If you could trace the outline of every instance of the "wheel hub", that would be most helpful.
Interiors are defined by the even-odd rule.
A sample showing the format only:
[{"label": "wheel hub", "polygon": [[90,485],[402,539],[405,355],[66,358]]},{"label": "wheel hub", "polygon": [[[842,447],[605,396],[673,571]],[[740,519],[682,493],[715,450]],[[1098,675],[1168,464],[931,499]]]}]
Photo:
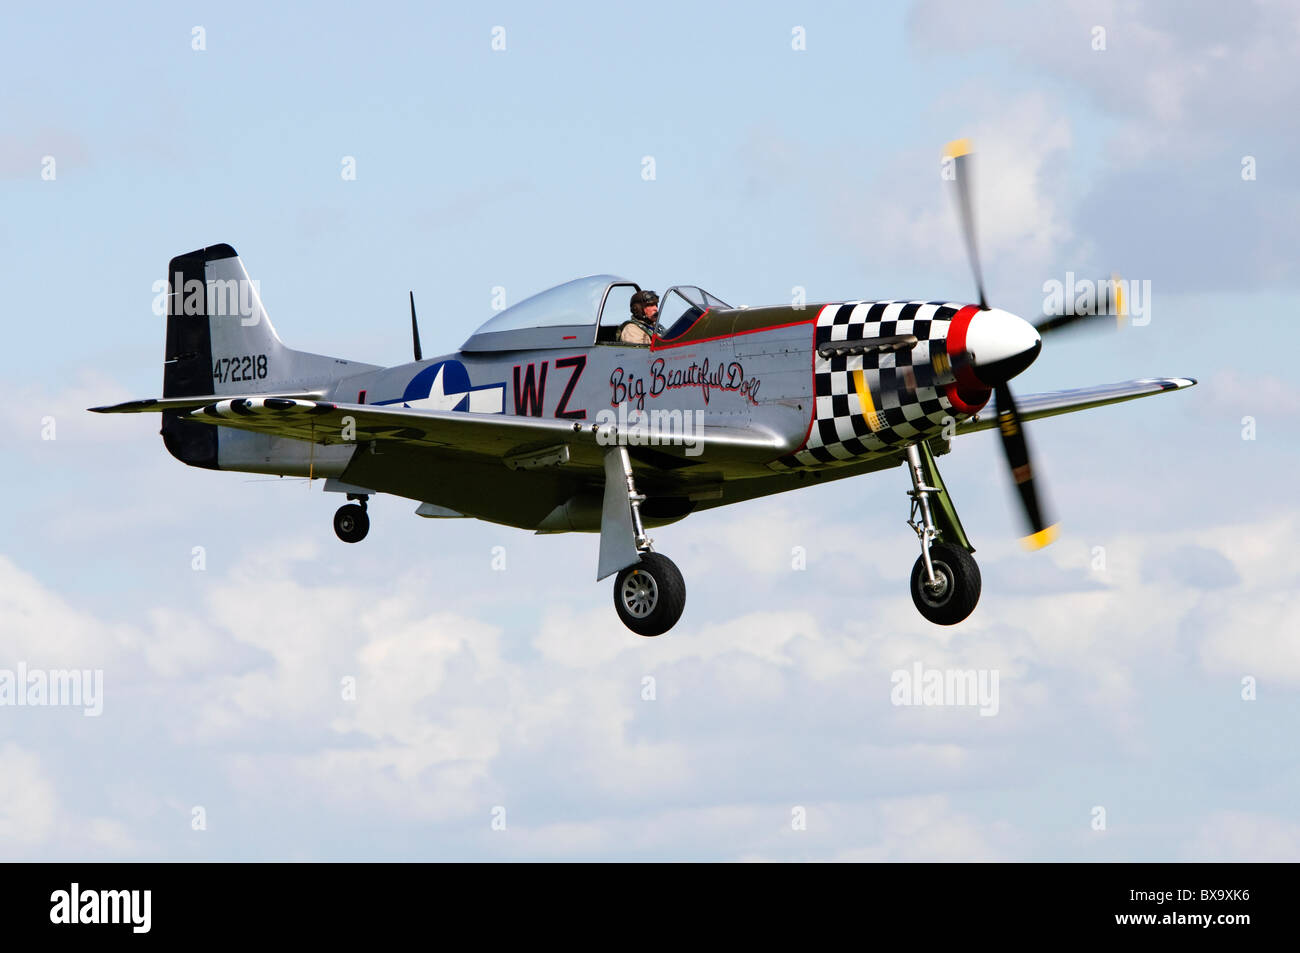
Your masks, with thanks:
[{"label": "wheel hub", "polygon": [[648,616],[655,608],[658,598],[658,587],[651,575],[643,571],[637,570],[628,575],[624,581],[621,590],[621,599],[629,614],[638,619]]},{"label": "wheel hub", "polygon": [[934,584],[922,579],[921,586],[922,595],[926,602],[938,606],[946,602],[951,586],[951,580],[950,571],[946,565],[934,561]]}]

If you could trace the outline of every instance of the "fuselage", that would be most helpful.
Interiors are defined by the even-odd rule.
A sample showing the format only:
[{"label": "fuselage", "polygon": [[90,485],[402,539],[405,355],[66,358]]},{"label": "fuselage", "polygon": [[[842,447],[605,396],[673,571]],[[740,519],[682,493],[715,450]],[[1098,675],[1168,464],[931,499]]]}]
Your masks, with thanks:
[{"label": "fuselage", "polygon": [[[991,388],[978,378],[970,340],[988,313],[973,305],[884,301],[733,310],[706,314],[684,336],[643,347],[602,344],[498,352],[456,352],[417,362],[359,373],[339,380],[326,396],[338,401],[591,421],[601,412],[702,414],[707,425],[762,427],[795,441],[797,453],[759,462],[762,469],[834,465],[884,453],[917,436],[938,434],[946,421],[959,421],[979,412],[989,399]],[[820,346],[914,335],[915,343],[885,351],[820,355]]]},{"label": "fuselage", "polygon": [[[895,465],[906,443],[952,434],[952,426],[983,409],[992,392],[980,369],[1033,360],[1038,340],[1032,328],[1012,315],[967,305],[911,301],[882,301],[706,311],[684,332],[646,347],[594,342],[595,328],[566,328],[517,350],[492,342],[413,363],[386,368],[365,368],[334,381],[324,396],[340,402],[594,422],[601,419],[667,421],[680,432],[720,427],[770,432],[790,452],[709,454],[669,459],[647,446],[632,454],[646,469],[670,471],[674,489],[656,505],[654,472],[641,480],[651,496],[646,513],[651,522],[665,522],[692,511],[805,485],[809,476],[830,479]],[[467,515],[529,528],[584,529],[583,518],[554,517],[557,504],[581,495],[561,472],[518,474],[486,459],[480,469],[462,459],[452,468],[407,465],[400,450],[342,444],[304,449],[293,441],[251,433],[222,434],[220,468],[333,478],[342,485],[433,503]],[[695,500],[680,487],[699,484]]]}]

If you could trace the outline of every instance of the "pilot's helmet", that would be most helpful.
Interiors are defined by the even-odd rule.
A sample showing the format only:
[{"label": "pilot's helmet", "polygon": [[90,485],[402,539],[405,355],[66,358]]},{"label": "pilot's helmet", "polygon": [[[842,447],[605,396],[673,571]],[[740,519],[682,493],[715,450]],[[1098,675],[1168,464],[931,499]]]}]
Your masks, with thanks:
[{"label": "pilot's helmet", "polygon": [[639,291],[632,296],[630,300],[630,309],[633,316],[637,318],[643,318],[647,307],[658,304],[659,298],[656,292],[647,289]]}]

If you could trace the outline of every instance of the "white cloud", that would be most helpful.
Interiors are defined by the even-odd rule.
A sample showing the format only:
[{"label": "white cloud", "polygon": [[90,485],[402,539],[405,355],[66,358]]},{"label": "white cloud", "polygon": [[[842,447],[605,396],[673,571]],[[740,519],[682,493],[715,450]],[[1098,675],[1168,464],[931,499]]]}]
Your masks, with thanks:
[{"label": "white cloud", "polygon": [[935,796],[887,800],[880,805],[878,819],[880,831],[878,844],[845,852],[832,859],[852,860],[927,862],[932,861],[995,861],[1003,858],[999,850],[989,838],[990,833],[1005,834],[1005,825],[998,825],[993,831],[953,807],[945,796]]},{"label": "white cloud", "polygon": [[[84,371],[72,387],[46,382],[21,388],[10,394],[0,407],[0,436],[10,445],[24,446],[31,452],[56,449],[59,441],[82,444],[120,443],[128,421],[149,420],[156,431],[157,415],[126,415],[107,417],[88,413],[86,408],[121,402],[132,398],[157,395],[129,395],[121,385],[100,372]],[[53,422],[52,441],[49,432],[49,421]]]},{"label": "white cloud", "polygon": [[10,667],[21,660],[33,668],[71,668],[84,669],[103,668],[125,657],[133,633],[129,627],[103,623],[92,615],[72,607],[57,593],[48,588],[6,556],[0,555],[0,643],[4,653],[0,658],[0,667]]},{"label": "white cloud", "polygon": [[[1293,98],[1300,81],[1288,67],[1300,51],[1300,30],[1294,5],[1286,2],[1253,2],[1227,7],[1212,3],[1172,7],[1157,0],[1124,3],[1077,0],[1045,6],[1021,4],[1003,0],[974,4],[951,0],[928,0],[915,4],[909,14],[909,30],[919,50],[949,49],[958,42],[965,51],[987,46],[1001,48],[1078,87],[1091,91],[1108,109],[1130,117],[1147,132],[1146,148],[1161,144],[1161,137],[1175,126],[1220,129],[1271,118]],[[1094,28],[1105,29],[1105,49],[1094,48]],[[1186,138],[1183,146],[1197,150],[1210,136]]]},{"label": "white cloud", "polygon": [[[993,80],[1009,98],[1028,86],[1052,90],[1049,112],[1075,119],[1075,137],[1101,143],[1105,154],[1101,173],[1079,190],[1072,221],[1104,266],[1180,288],[1251,289],[1294,286],[1300,270],[1285,250],[1294,247],[1300,194],[1291,176],[1242,180],[1240,162],[1249,154],[1265,167],[1288,168],[1300,157],[1300,140],[1294,125],[1276,121],[1300,95],[1300,75],[1290,66],[1300,54],[1300,35],[1294,3],[1260,1],[1233,5],[1076,0],[1063,4],[1029,4],[1000,0],[977,4],[950,0],[927,0],[914,5],[908,15],[909,35],[918,54],[968,57],[973,64],[990,55],[1015,66],[1014,74]],[[1105,49],[1094,49],[1094,29],[1105,29]]]},{"label": "white cloud", "polygon": [[1212,813],[1202,821],[1185,851],[1188,860],[1207,862],[1245,862],[1283,863],[1300,861],[1300,824],[1290,819],[1238,810],[1225,810]]},{"label": "white cloud", "polygon": [[23,849],[42,842],[51,834],[56,825],[58,796],[55,784],[43,769],[37,756],[11,741],[0,745],[0,764],[4,764],[4,770],[0,772],[0,844]]},{"label": "white cloud", "polygon": [[[959,133],[971,139],[975,149],[972,164],[973,199],[980,257],[986,283],[996,287],[995,274],[1041,275],[1073,236],[1068,213],[1069,198],[1058,189],[1074,136],[1068,115],[1043,93],[1023,92],[1009,95],[984,88],[972,88],[955,93],[972,119]],[[842,183],[829,194],[824,213],[879,271],[915,268],[918,262],[934,262],[954,275],[964,274],[966,259],[952,182],[940,178],[942,141],[903,151],[874,180],[864,183],[849,175],[826,176],[827,181]]]}]

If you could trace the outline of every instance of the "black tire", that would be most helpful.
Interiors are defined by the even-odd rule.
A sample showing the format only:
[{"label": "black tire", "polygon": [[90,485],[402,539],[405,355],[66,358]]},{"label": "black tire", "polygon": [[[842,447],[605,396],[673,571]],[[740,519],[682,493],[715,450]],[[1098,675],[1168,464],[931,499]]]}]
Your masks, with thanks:
[{"label": "black tire", "polygon": [[355,504],[348,504],[339,508],[334,515],[333,522],[335,532],[339,539],[348,543],[356,543],[364,539],[368,533],[369,527],[369,520],[366,511],[362,506]]},{"label": "black tire", "polygon": [[981,576],[977,563],[964,548],[936,542],[930,547],[931,560],[937,580],[941,581],[943,588],[939,593],[930,592],[924,585],[926,577],[923,557],[918,557],[911,574],[911,590],[914,603],[919,612],[930,622],[941,625],[954,625],[966,619],[977,605],[981,591]]},{"label": "black tire", "polygon": [[686,593],[683,577],[674,563],[666,557],[656,553],[642,554],[640,562],[619,572],[614,581],[614,602],[621,621],[633,632],[646,637],[657,636],[671,629],[679,619],[684,609]]}]

